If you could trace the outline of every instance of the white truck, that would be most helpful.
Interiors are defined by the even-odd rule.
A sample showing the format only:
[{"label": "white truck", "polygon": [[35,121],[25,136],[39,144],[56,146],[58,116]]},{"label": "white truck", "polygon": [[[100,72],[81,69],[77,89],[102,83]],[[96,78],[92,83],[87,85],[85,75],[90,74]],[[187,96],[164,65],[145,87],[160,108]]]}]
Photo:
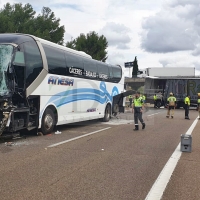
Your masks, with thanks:
[{"label": "white truck", "polygon": [[195,68],[193,67],[153,67],[151,68],[147,68],[143,70],[140,70],[140,72],[143,72],[137,77],[148,77],[146,76],[153,77],[168,77],[166,76],[175,77],[181,76],[186,77],[190,77],[195,76]]}]

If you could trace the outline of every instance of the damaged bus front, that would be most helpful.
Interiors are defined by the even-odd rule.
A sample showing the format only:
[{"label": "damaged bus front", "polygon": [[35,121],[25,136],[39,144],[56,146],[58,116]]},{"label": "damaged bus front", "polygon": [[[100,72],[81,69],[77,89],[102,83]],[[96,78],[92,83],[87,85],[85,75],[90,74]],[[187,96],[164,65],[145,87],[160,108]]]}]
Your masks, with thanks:
[{"label": "damaged bus front", "polygon": [[0,44],[0,136],[4,133],[11,134],[17,131],[22,129],[27,128],[29,116],[29,112],[30,110],[27,102],[25,96],[25,71],[24,67],[25,67],[24,55],[16,44]]},{"label": "damaged bus front", "polygon": [[14,78],[12,73],[11,64],[14,47],[13,45],[9,44],[0,44],[0,135],[2,134],[6,127],[8,127],[10,122],[9,118],[10,118],[12,107],[12,101],[13,89],[14,87],[13,82]]},{"label": "damaged bus front", "polygon": [[[17,132],[21,132],[26,129],[36,129],[38,125],[39,107],[39,96],[34,96],[28,97],[27,93],[27,89],[35,80],[42,70],[42,60],[39,49],[34,39],[28,36],[23,36],[19,34],[0,34],[0,136],[7,135],[11,135]],[[39,56],[40,60],[35,58]],[[39,66],[34,64],[39,63]],[[35,74],[35,69],[38,71]]]}]

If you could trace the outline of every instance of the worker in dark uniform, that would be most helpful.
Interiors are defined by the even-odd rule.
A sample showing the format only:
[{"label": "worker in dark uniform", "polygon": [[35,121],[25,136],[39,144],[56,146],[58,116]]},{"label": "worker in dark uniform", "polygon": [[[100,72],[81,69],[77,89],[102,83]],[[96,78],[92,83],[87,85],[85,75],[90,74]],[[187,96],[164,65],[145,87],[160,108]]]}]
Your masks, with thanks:
[{"label": "worker in dark uniform", "polygon": [[184,109],[185,107],[185,119],[191,120],[189,118],[189,113],[190,101],[190,97],[191,96],[187,95],[184,100],[185,105]]},{"label": "worker in dark uniform", "polygon": [[132,114],[134,110],[134,115],[135,129],[132,129],[135,131],[139,130],[139,129],[138,118],[139,120],[140,121],[142,125],[142,129],[146,128],[145,127],[145,124],[143,119],[142,118],[142,114],[144,107],[144,105],[142,97],[140,97],[140,92],[136,92],[135,97],[133,101]]}]

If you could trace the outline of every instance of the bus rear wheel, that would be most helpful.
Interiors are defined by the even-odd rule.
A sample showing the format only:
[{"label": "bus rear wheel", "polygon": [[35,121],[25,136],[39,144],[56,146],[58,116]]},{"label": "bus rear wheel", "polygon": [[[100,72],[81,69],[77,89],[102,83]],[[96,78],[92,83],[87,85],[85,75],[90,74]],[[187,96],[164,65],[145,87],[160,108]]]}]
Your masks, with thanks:
[{"label": "bus rear wheel", "polygon": [[103,122],[108,122],[110,120],[111,114],[111,106],[108,104],[105,109],[104,118],[103,117]]},{"label": "bus rear wheel", "polygon": [[55,124],[55,117],[53,111],[51,109],[47,108],[44,113],[43,115],[41,128],[42,132],[44,135],[52,132],[54,128]]}]

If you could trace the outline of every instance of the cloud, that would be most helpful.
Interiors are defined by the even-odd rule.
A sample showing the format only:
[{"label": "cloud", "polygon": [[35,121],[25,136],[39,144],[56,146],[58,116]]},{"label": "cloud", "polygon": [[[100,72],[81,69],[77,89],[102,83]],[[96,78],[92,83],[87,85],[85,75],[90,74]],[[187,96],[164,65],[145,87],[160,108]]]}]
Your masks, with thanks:
[{"label": "cloud", "polygon": [[50,4],[50,6],[54,8],[59,8],[57,9],[61,8],[64,9],[62,8],[67,8],[78,11],[82,12],[83,10],[80,8],[81,7],[76,4],[71,4],[63,3],[59,4],[53,3],[55,4]]},{"label": "cloud", "polygon": [[107,38],[109,46],[114,46],[118,49],[127,49],[129,48],[128,45],[131,41],[131,39],[128,34],[129,32],[130,34],[130,29],[124,25],[123,24],[119,24],[112,22],[108,22],[99,32],[100,35],[104,35]]},{"label": "cloud", "polygon": [[200,61],[197,61],[193,63],[196,70],[199,71],[200,71]]},{"label": "cloud", "polygon": [[114,53],[116,52],[114,52],[110,54],[106,62],[112,64],[117,64],[121,65],[124,61],[125,58],[124,55],[118,52]]},{"label": "cloud", "polygon": [[110,7],[114,7],[114,9],[117,8],[116,10],[120,9],[121,8],[125,8],[127,10],[133,10],[131,11],[138,10],[154,10],[161,6],[160,5],[161,0],[142,1],[134,0],[122,0],[124,1],[118,0],[109,0],[109,5]]},{"label": "cloud", "polygon": [[160,63],[161,63],[163,67],[186,67],[190,66],[190,67],[194,67],[195,66],[191,66],[191,65],[190,59],[186,59],[189,58],[186,56],[187,58],[183,58],[183,56],[179,55],[179,56],[168,58],[164,58],[160,59]]},{"label": "cloud", "polygon": [[199,37],[200,29],[200,10],[198,5],[200,5],[197,0],[190,1],[184,0],[186,1],[180,0],[182,1],[176,0],[171,0],[163,7],[161,11],[154,16],[149,17],[144,20],[142,27],[144,32],[141,35],[142,40],[141,41],[141,46],[144,50],[148,52],[159,53],[164,53],[181,51],[192,50],[194,51],[193,55],[197,55],[199,52],[197,48],[200,43]]},{"label": "cloud", "polygon": [[[65,42],[69,41],[78,37],[81,33],[86,34],[94,30],[99,35],[104,35],[108,41],[108,62],[114,64],[119,64],[123,66],[125,62],[133,61],[136,55],[138,59],[139,69],[143,69],[148,67],[177,66],[181,67],[186,66],[195,67],[200,72],[200,64],[198,60],[200,53],[200,4],[199,0],[153,0],[149,1],[129,0],[103,0],[99,1],[83,0],[42,0],[38,1],[32,0],[19,0],[22,4],[30,3],[35,11],[40,14],[43,6],[48,7],[54,12],[56,18],[60,18],[60,25],[65,25],[65,33],[64,38]],[[18,0],[9,0],[10,4],[19,3]],[[0,0],[0,5],[2,9],[5,1]]]},{"label": "cloud", "polygon": [[[40,12],[43,6],[44,7],[48,7],[54,12],[55,9],[66,9],[66,11],[68,10],[77,11],[85,13],[89,12],[94,14],[97,13],[98,8],[101,12],[102,10],[102,9],[105,5],[104,0],[100,3],[91,3],[91,1],[89,0],[75,0],[77,1],[71,0],[36,0],[38,1],[32,0],[20,0],[20,4],[21,2],[23,5],[28,3],[32,5],[37,12]],[[11,5],[12,4],[15,3],[19,3],[19,1],[17,0],[10,0]],[[69,17],[68,12],[65,12],[65,17]]]},{"label": "cloud", "polygon": [[180,52],[176,53],[176,56],[174,56],[174,53],[172,53],[166,54],[169,56],[163,56],[163,57],[159,59],[159,61],[162,65],[164,67],[180,67],[180,71],[182,67],[188,67],[195,68],[196,72],[194,73],[197,75],[199,74],[198,70],[200,70],[200,62],[198,58],[199,57],[194,57],[190,54],[187,53],[189,52]]},{"label": "cloud", "polygon": [[180,5],[182,6],[191,5],[189,4],[195,5],[199,5],[199,0],[168,0],[167,4],[172,7],[175,7]]},{"label": "cloud", "polygon": [[200,44],[197,44],[195,49],[192,53],[192,55],[196,56],[200,55]]}]

